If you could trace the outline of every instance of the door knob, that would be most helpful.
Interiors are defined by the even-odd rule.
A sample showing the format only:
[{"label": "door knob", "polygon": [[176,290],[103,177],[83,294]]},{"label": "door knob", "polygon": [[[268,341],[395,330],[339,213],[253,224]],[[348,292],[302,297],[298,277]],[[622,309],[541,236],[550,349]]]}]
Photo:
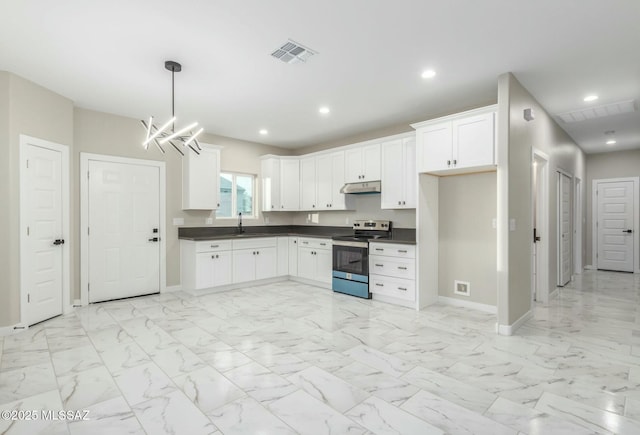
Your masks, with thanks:
[{"label": "door knob", "polygon": [[622,230],[622,232],[627,233],[632,233],[633,231],[632,229],[628,229],[626,230]]},{"label": "door knob", "polygon": [[154,238],[149,238],[148,241],[151,242],[158,242],[159,240],[159,238],[157,237],[152,237]]},{"label": "door knob", "polygon": [[61,245],[65,243],[64,239],[56,239],[53,243],[53,245]]}]

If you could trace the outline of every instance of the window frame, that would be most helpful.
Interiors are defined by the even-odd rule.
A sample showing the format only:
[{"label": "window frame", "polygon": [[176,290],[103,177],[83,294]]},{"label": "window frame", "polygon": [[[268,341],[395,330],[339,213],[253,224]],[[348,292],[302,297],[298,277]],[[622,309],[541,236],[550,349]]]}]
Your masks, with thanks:
[{"label": "window frame", "polygon": [[[237,176],[249,177],[251,178],[252,198],[251,197],[252,215],[247,215],[243,213],[242,217],[248,219],[258,219],[256,204],[257,204],[256,197],[257,175],[248,173],[221,170],[219,176],[221,180],[223,175],[230,175],[232,180],[231,193],[231,206],[232,216],[219,216],[216,209],[216,219],[225,220],[237,219]],[[221,181],[220,184],[219,190],[222,188]],[[221,192],[218,193],[221,197]]]}]

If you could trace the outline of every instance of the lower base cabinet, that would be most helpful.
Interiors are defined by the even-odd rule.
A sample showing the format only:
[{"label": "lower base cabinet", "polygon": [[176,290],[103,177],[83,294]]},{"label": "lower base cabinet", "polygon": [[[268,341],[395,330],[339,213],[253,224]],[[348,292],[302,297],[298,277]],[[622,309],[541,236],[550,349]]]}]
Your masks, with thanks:
[{"label": "lower base cabinet", "polygon": [[206,288],[227,285],[232,283],[232,251],[221,251],[219,252],[209,252],[196,254],[196,277],[195,288]]},{"label": "lower base cabinet", "polygon": [[311,280],[330,284],[332,279],[332,245],[330,240],[324,239],[299,238],[298,255],[298,276],[304,278]]},{"label": "lower base cabinet", "polygon": [[373,254],[369,256],[369,288],[374,297],[379,296],[390,298],[398,303],[401,301],[412,302],[416,300],[415,271],[415,246],[409,245],[385,243],[370,243],[369,249]]}]

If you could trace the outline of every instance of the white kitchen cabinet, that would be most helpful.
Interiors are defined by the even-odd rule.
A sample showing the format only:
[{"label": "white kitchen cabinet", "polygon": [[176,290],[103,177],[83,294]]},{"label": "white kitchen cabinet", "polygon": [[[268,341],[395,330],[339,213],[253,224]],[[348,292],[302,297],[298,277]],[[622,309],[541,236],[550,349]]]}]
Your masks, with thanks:
[{"label": "white kitchen cabinet", "polygon": [[381,209],[409,209],[416,208],[417,198],[416,199],[417,177],[415,166],[416,155],[415,146],[415,134],[410,137],[400,138],[382,144],[382,170]]},{"label": "white kitchen cabinet", "polygon": [[288,240],[289,245],[288,250],[288,275],[293,276],[298,276],[298,237],[289,237]]},{"label": "white kitchen cabinet", "polygon": [[354,208],[352,198],[339,192],[345,183],[345,151],[339,151],[331,153],[318,155],[316,159],[316,167],[317,207],[320,210],[345,210]]},{"label": "white kitchen cabinet", "polygon": [[261,160],[261,173],[262,195],[262,212],[277,211],[281,209],[281,181],[280,158],[275,156],[268,156]]},{"label": "white kitchen cabinet", "polygon": [[496,162],[495,155],[496,105],[411,125],[416,128],[418,172],[440,175],[449,175],[495,169]]},{"label": "white kitchen cabinet", "polygon": [[330,239],[304,238],[298,238],[298,276],[307,279],[327,284],[331,282],[332,276],[332,244]]},{"label": "white kitchen cabinet", "polygon": [[300,160],[300,206],[301,210],[316,210],[317,206],[316,187],[316,157],[307,157]]},{"label": "white kitchen cabinet", "polygon": [[283,157],[280,161],[280,209],[283,211],[296,211],[300,209],[300,162],[299,158],[287,158]]},{"label": "white kitchen cabinet", "polygon": [[233,249],[233,283],[245,282],[273,277],[277,276],[277,237],[271,237],[269,238],[258,238],[232,239]]},{"label": "white kitchen cabinet", "polygon": [[224,240],[204,241],[200,241],[196,242],[187,240],[180,240],[181,256],[181,282],[184,289],[201,289],[227,285],[232,282],[232,246],[231,241]]},{"label": "white kitchen cabinet", "polygon": [[415,246],[411,245],[373,242],[369,247],[370,254],[369,259],[369,287],[374,299],[378,299],[383,301],[412,307],[416,299],[416,290],[415,279],[416,273]]},{"label": "white kitchen cabinet", "polygon": [[261,248],[256,251],[257,253],[255,257],[255,279],[262,279],[271,278],[277,276],[277,247],[269,247],[267,248]]},{"label": "white kitchen cabinet", "polygon": [[221,147],[211,146],[213,145],[202,144],[202,149],[199,156],[192,152],[186,153],[182,160],[182,210],[216,210],[219,206],[220,151]]},{"label": "white kitchen cabinet", "polygon": [[345,151],[345,183],[351,183],[373,181],[377,181],[381,179],[381,145],[378,143],[375,144],[365,145],[349,149]]},{"label": "white kitchen cabinet", "polygon": [[277,276],[285,276],[289,274],[289,237],[277,237]]}]

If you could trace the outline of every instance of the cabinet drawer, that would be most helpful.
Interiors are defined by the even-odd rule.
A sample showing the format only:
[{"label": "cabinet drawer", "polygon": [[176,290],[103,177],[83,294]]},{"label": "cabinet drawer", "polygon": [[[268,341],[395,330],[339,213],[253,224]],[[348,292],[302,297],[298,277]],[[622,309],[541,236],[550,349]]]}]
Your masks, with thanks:
[{"label": "cabinet drawer", "polygon": [[407,279],[393,278],[372,274],[374,275],[370,275],[370,280],[369,289],[371,293],[376,294],[393,297],[400,299],[411,301],[415,301],[415,281]]},{"label": "cabinet drawer", "polygon": [[195,243],[196,247],[196,252],[198,253],[205,252],[224,251],[232,249],[232,244],[231,240],[211,240],[209,241],[199,241]]},{"label": "cabinet drawer", "polygon": [[298,242],[299,246],[303,248],[326,249],[332,249],[332,239],[310,238],[298,238]]},{"label": "cabinet drawer", "polygon": [[254,249],[270,247],[277,247],[277,237],[269,237],[267,238],[248,238],[236,240],[232,240],[233,248],[234,250],[241,249]]},{"label": "cabinet drawer", "polygon": [[369,251],[371,255],[377,255],[394,257],[405,258],[415,258],[415,245],[396,244],[388,243],[370,243],[369,247]]},{"label": "cabinet drawer", "polygon": [[415,280],[415,259],[409,259],[386,257],[375,255],[371,255],[369,258],[369,270],[370,274],[375,274],[408,279]]}]

